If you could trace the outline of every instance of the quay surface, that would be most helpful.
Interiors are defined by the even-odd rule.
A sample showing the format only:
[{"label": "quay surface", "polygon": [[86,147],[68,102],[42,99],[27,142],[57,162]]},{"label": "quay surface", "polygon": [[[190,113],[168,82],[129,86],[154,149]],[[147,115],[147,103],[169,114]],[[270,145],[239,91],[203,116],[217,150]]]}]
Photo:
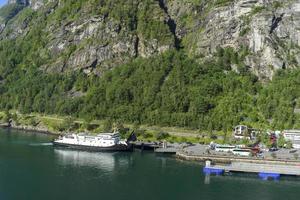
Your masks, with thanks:
[{"label": "quay surface", "polygon": [[163,147],[157,148],[153,151],[156,153],[172,154],[176,154],[179,150],[179,147],[173,146],[169,147],[166,147],[165,148]]},{"label": "quay surface", "polygon": [[179,150],[177,148],[173,147],[169,147],[167,148],[158,148],[153,151],[156,153],[160,153],[173,154],[177,154],[175,153]]},{"label": "quay surface", "polygon": [[254,163],[261,164],[270,164],[275,165],[273,164],[288,165],[295,165],[300,166],[300,160],[292,160],[274,159],[258,158],[254,157],[228,156],[211,155],[207,154],[191,155],[190,155],[185,152],[181,151],[176,153],[176,156],[181,159],[195,161],[201,161],[206,162],[204,161],[210,160],[214,163],[231,164],[229,163],[236,162]]},{"label": "quay surface", "polygon": [[193,146],[193,144],[185,143],[163,143],[161,147],[154,149],[154,152],[157,153],[173,154],[177,154],[179,152],[184,150],[185,148]]},{"label": "quay surface", "polygon": [[263,157],[258,157],[238,156],[226,153],[227,152],[218,152],[210,150],[207,145],[195,144],[197,145],[183,144],[156,143],[148,142],[145,143],[141,142],[136,142],[135,144],[137,148],[154,150],[155,153],[168,154],[176,154],[176,157],[181,159],[199,161],[205,162],[209,161],[213,164],[208,166],[209,170],[221,170],[225,172],[234,172],[257,173],[264,173],[285,175],[289,175],[300,176],[300,159],[292,153],[289,153],[289,150],[284,150],[281,152],[276,152],[277,157],[271,156],[272,152],[265,152]]},{"label": "quay surface", "polygon": [[239,156],[233,155],[223,152],[219,152],[211,151],[203,145],[195,145],[197,146],[188,147],[176,153],[176,156],[181,159],[199,161],[205,162],[210,164],[204,167],[204,169],[213,172],[217,170],[227,172],[236,172],[255,173],[262,174],[260,173],[272,174],[298,176],[300,176],[300,159],[288,150],[283,150],[283,152],[278,152],[277,155],[279,157],[270,156],[273,152],[265,152],[263,157],[257,157]]},{"label": "quay surface", "polygon": [[210,160],[214,163],[230,163],[234,161],[248,162],[250,163],[273,164],[280,164],[287,165],[285,164],[296,165],[300,165],[300,157],[297,152],[295,153],[290,153],[290,150],[282,150],[274,152],[263,152],[263,155],[261,157],[257,157],[239,156],[224,152],[217,152],[209,149],[207,145],[202,145],[196,145],[190,146],[181,150],[176,153],[177,157],[188,160],[203,161]]}]

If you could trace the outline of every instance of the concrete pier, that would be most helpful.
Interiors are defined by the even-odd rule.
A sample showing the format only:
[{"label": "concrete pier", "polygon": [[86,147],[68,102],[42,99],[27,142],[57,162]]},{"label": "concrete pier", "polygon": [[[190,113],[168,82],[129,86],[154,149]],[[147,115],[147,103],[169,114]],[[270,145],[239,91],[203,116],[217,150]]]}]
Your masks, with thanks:
[{"label": "concrete pier", "polygon": [[291,175],[300,176],[300,165],[290,165],[270,164],[262,164],[243,162],[233,162],[229,165],[214,165],[209,167],[212,169],[221,169],[225,171],[226,172],[237,172],[256,173],[268,173],[284,175]]},{"label": "concrete pier", "polygon": [[170,143],[164,142],[161,147],[153,149],[155,150],[153,151],[157,153],[170,154],[176,154],[180,151],[181,151],[186,147],[191,146],[190,144],[182,143],[184,144],[174,143],[170,144],[172,143]]},{"label": "concrete pier", "polygon": [[226,154],[215,154],[211,152],[206,151],[203,147],[197,149],[197,151],[190,152],[185,149],[176,153],[176,156],[179,158],[189,160],[200,161],[204,162],[206,161],[210,161],[210,165],[205,167],[212,171],[217,170],[221,170],[225,172],[239,172],[264,174],[268,174],[275,175],[273,174],[283,175],[300,176],[300,159],[289,159],[285,157],[279,157],[275,158],[267,157],[268,158],[258,157],[238,156]]}]

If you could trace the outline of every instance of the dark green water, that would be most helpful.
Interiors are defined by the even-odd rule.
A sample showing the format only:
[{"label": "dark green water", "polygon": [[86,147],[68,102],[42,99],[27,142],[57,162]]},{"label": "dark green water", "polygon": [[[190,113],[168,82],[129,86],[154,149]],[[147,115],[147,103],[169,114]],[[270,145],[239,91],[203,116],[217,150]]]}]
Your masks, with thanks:
[{"label": "dark green water", "polygon": [[300,178],[284,178],[279,181],[263,181],[258,179],[256,175],[245,175],[215,176],[205,177],[202,173],[201,164],[179,161],[169,157],[158,156],[152,153],[139,152],[129,153],[94,153],[57,149],[50,145],[51,137],[45,135],[25,133],[20,131],[6,130],[0,129],[0,200],[86,200],[90,199],[113,200],[141,199],[145,200],[174,199],[232,200],[240,198],[244,200],[251,199],[271,200],[278,199],[291,200],[300,198]]}]

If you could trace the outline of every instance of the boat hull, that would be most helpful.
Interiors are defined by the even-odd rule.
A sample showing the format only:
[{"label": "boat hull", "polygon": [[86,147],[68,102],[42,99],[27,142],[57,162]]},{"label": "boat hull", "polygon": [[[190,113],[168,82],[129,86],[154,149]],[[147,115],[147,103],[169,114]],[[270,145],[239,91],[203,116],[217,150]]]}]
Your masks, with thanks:
[{"label": "boat hull", "polygon": [[100,152],[107,151],[111,151],[109,152],[116,151],[133,151],[133,146],[130,144],[126,145],[120,144],[108,147],[103,147],[91,146],[81,145],[71,144],[55,142],[54,140],[53,144],[54,146],[59,147],[67,148],[72,149],[88,151]]}]

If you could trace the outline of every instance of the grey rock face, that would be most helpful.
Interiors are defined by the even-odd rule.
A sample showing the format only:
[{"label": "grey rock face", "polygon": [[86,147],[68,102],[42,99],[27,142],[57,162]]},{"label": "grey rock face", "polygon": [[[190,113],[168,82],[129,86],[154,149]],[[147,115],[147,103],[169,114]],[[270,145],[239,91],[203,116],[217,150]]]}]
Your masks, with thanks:
[{"label": "grey rock face", "polygon": [[[300,26],[300,1],[287,1],[282,7],[259,14],[252,20],[249,26],[250,30],[246,37],[248,42],[249,47],[254,56],[258,57],[258,62],[255,62],[250,65],[259,76],[261,74],[271,78],[273,72],[278,69],[293,68],[299,65],[297,58],[300,52],[299,46],[300,34],[299,30]],[[269,71],[269,73],[264,73],[265,69]]]},{"label": "grey rock face", "polygon": [[0,19],[0,32],[1,34],[4,29],[6,25],[5,21],[1,16]]},{"label": "grey rock face", "polygon": [[8,0],[8,4],[17,4],[28,5],[29,4],[28,0]]},{"label": "grey rock face", "polygon": [[[143,34],[138,32],[136,29],[130,30],[128,26],[121,21],[105,14],[92,14],[87,11],[85,7],[79,11],[81,17],[74,19],[63,19],[53,22],[50,19],[43,31],[44,36],[47,40],[45,47],[46,48],[40,51],[50,55],[49,61],[39,68],[48,72],[63,72],[75,70],[80,70],[86,73],[94,73],[100,75],[103,71],[120,64],[125,63],[139,56],[143,57],[147,57],[164,52],[174,47],[174,42],[170,40],[163,42],[156,38],[145,38]],[[19,37],[25,37],[32,28],[37,20],[27,15],[18,19],[18,17],[11,20],[6,28],[0,28],[0,30],[5,29],[0,36],[0,39],[15,39]],[[52,14],[65,6],[63,1],[57,0],[24,0],[32,10],[42,13],[46,20],[48,16],[51,18]],[[160,11],[158,2],[156,2],[154,8],[161,14],[157,17],[162,21],[167,21],[168,17],[163,11]],[[142,0],[139,5],[143,6]],[[10,3],[17,3],[12,0]]]},{"label": "grey rock face", "polygon": [[[186,45],[189,46],[190,54],[197,55],[205,54],[210,55],[214,53],[218,47],[231,47],[238,49],[243,46],[248,47],[251,54],[246,58],[245,62],[252,70],[255,74],[262,78],[267,78],[271,79],[274,72],[278,69],[293,68],[299,65],[299,61],[300,17],[300,0],[295,0],[291,1],[287,0],[280,1],[277,5],[274,1],[260,0],[237,0],[225,6],[219,7],[210,10],[200,23],[200,31],[199,25],[195,26],[196,32],[187,33],[185,37],[192,37],[194,42],[187,43]],[[203,15],[200,12],[199,16]]]},{"label": "grey rock face", "polygon": [[[119,21],[104,15],[93,15],[85,14],[82,18],[65,23],[49,25],[46,31],[48,35],[47,38],[51,38],[46,47],[54,59],[41,68],[49,72],[60,71],[65,71],[80,70],[86,73],[94,73],[100,75],[103,71],[111,68],[114,66],[125,63],[138,56],[147,57],[164,52],[174,47],[174,43],[172,41],[164,43],[155,38],[149,39],[145,39],[143,34],[137,33],[137,30],[131,30]],[[166,16],[161,20],[166,20],[167,16]],[[65,52],[69,52],[67,56]],[[47,9],[47,4],[45,5]]]},{"label": "grey rock face", "polygon": [[[49,44],[48,48],[52,53],[54,55],[59,55],[72,45],[82,46],[75,51],[74,51],[66,61],[62,71],[71,70],[83,70],[88,73],[93,72],[98,73],[96,67],[99,66],[104,69],[108,69],[115,65],[123,63],[137,56],[147,57],[156,53],[161,53],[173,47],[171,43],[169,46],[161,45],[156,41],[143,41],[142,39],[138,39],[138,36],[133,33],[123,30],[121,25],[116,21],[104,19],[105,18],[100,16],[85,19],[80,22],[75,22],[64,26],[59,29],[55,29],[56,33],[52,35],[54,38]],[[52,68],[51,63],[47,68]],[[55,61],[54,68],[57,64]]]},{"label": "grey rock face", "polygon": [[51,2],[56,0],[8,0],[7,4],[18,4],[26,6],[30,6],[33,10],[37,10],[44,6],[45,4],[45,2]]},{"label": "grey rock face", "polygon": [[44,0],[28,0],[28,3],[33,10],[37,10],[44,6],[45,2]]}]

